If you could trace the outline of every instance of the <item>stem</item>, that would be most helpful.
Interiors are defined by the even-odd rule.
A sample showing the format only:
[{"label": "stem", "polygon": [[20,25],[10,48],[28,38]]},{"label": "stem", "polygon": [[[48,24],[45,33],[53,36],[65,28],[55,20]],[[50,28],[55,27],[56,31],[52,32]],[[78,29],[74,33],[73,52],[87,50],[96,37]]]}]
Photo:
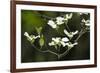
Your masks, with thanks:
[{"label": "stem", "polygon": [[60,58],[68,54],[68,53],[71,49],[72,48],[68,48],[68,50],[67,50],[63,53],[59,55]]},{"label": "stem", "polygon": [[58,46],[58,61],[60,58],[60,53],[59,55],[60,50],[60,46]]},{"label": "stem", "polygon": [[38,16],[48,19],[52,20],[50,19],[55,20],[55,18],[48,16],[44,15],[40,13],[38,13]]},{"label": "stem", "polygon": [[47,52],[54,54],[58,56],[58,54],[50,50],[47,50]]},{"label": "stem", "polygon": [[48,50],[44,51],[40,50],[42,47],[38,49],[34,44],[31,45],[38,51],[43,53],[48,52]]},{"label": "stem", "polygon": [[66,26],[69,31],[70,33],[71,31],[68,25],[67,26],[68,21],[68,19],[65,23]]},{"label": "stem", "polygon": [[76,43],[79,39],[86,31],[82,30],[79,32],[79,36],[78,36],[75,41]]},{"label": "stem", "polygon": [[62,34],[59,30],[58,32],[58,28],[56,29],[54,30],[56,30],[58,34],[63,36],[63,32]]},{"label": "stem", "polygon": [[58,54],[48,49],[49,50],[44,51],[37,49],[37,47],[33,44],[32,46],[37,50],[40,52],[44,53],[48,52],[54,54],[58,56]]}]

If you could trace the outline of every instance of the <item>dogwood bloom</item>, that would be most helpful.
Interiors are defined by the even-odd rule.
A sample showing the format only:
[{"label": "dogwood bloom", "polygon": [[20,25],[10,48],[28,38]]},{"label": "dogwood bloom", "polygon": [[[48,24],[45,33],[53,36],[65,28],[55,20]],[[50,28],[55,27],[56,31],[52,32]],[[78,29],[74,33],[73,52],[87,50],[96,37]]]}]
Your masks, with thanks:
[{"label": "dogwood bloom", "polygon": [[34,39],[40,38],[40,35],[37,36],[33,35],[29,35],[26,31],[24,34],[30,42],[31,41]]},{"label": "dogwood bloom", "polygon": [[73,15],[71,12],[70,14],[66,14],[65,19],[66,20],[71,19]]},{"label": "dogwood bloom", "polygon": [[61,44],[64,48],[66,45],[66,43],[70,40],[66,37],[62,38],[62,39],[58,37],[54,38],[52,38],[52,40],[49,44],[49,46],[53,46]]},{"label": "dogwood bloom", "polygon": [[48,26],[49,25],[53,28],[57,28],[57,26],[53,20],[49,20],[48,22]]},{"label": "dogwood bloom", "polygon": [[60,25],[64,23],[64,18],[62,17],[57,17],[56,20],[57,25]]},{"label": "dogwood bloom", "polygon": [[86,26],[90,26],[90,20],[81,19],[83,20],[81,21],[84,22]]},{"label": "dogwood bloom", "polygon": [[78,44],[77,42],[73,43],[73,44],[70,42],[65,44],[70,48],[71,48]]},{"label": "dogwood bloom", "polygon": [[29,34],[26,32],[23,34],[27,37],[29,37]]},{"label": "dogwood bloom", "polygon": [[61,42],[60,42],[63,47],[65,47],[69,40],[67,37],[65,37],[61,39]]},{"label": "dogwood bloom", "polygon": [[49,46],[52,46],[60,44],[61,38],[57,37],[56,38],[52,38],[52,40],[49,44]]},{"label": "dogwood bloom", "polygon": [[56,44],[60,44],[59,43],[61,39],[62,38],[57,37],[59,38],[55,37],[57,38],[52,38],[52,42],[53,40]]},{"label": "dogwood bloom", "polygon": [[65,29],[64,28],[64,33],[70,38],[71,38],[78,33],[78,30],[77,30],[74,32],[69,32]]},{"label": "dogwood bloom", "polygon": [[61,41],[66,42],[68,42],[70,40],[66,37],[65,37],[61,39]]},{"label": "dogwood bloom", "polygon": [[53,41],[49,43],[49,46],[54,46],[55,45],[54,41]]},{"label": "dogwood bloom", "polygon": [[66,45],[66,43],[62,41],[60,42],[63,47],[67,46]]}]

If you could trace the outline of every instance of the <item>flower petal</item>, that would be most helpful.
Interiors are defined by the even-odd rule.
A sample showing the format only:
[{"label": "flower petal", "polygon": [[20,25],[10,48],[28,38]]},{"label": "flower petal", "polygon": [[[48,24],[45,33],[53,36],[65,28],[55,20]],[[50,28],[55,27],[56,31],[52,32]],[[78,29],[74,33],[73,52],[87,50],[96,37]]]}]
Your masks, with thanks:
[{"label": "flower petal", "polygon": [[71,19],[73,15],[71,12],[70,14],[66,14],[65,20]]},{"label": "flower petal", "polygon": [[48,26],[49,24],[52,28],[56,28],[57,26],[53,20],[49,20],[48,22]]},{"label": "flower petal", "polygon": [[64,29],[64,33],[70,38],[74,37],[73,36],[72,32],[69,33],[66,29]]},{"label": "flower petal", "polygon": [[52,42],[47,45],[51,46],[55,45],[55,44],[52,40]]},{"label": "flower petal", "polygon": [[71,33],[74,35],[78,34],[78,30],[77,29],[76,31]]},{"label": "flower petal", "polygon": [[63,38],[62,39],[63,42],[68,42],[70,40],[66,37],[65,37]]},{"label": "flower petal", "polygon": [[27,37],[29,37],[29,34],[26,32],[23,34]]},{"label": "flower petal", "polygon": [[56,19],[56,23],[59,25],[63,24],[65,22],[63,20],[65,19],[62,17],[57,17]]}]

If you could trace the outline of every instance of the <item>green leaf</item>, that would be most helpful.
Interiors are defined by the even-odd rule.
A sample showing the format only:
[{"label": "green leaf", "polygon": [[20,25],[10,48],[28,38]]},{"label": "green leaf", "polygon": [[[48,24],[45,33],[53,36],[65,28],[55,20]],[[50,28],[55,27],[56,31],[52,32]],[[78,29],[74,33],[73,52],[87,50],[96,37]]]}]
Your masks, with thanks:
[{"label": "green leaf", "polygon": [[38,34],[40,34],[42,30],[42,27],[37,28],[36,26],[36,30]]},{"label": "green leaf", "polygon": [[39,43],[41,47],[44,45],[44,39],[43,34],[40,38]]}]

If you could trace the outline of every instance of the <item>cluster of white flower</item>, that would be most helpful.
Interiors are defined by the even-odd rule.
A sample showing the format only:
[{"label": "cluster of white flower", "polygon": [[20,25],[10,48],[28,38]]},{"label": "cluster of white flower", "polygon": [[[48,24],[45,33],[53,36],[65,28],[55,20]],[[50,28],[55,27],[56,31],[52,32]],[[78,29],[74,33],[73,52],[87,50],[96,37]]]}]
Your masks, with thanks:
[{"label": "cluster of white flower", "polygon": [[71,19],[73,14],[71,12],[70,14],[66,14],[65,17],[58,17],[57,16],[56,21],[50,20],[48,21],[48,25],[52,27],[52,28],[56,28],[60,25],[64,24],[65,21],[68,21],[68,19]]},{"label": "cluster of white flower", "polygon": [[69,39],[66,37],[63,38],[57,37],[56,38],[52,38],[52,40],[49,44],[49,46],[55,46],[59,45],[57,46],[62,45],[63,47],[67,46],[71,48],[78,44],[77,42],[73,43],[73,45],[70,41],[69,43]]},{"label": "cluster of white flower", "polygon": [[85,23],[86,26],[90,26],[90,20],[88,20],[82,19],[82,22]]},{"label": "cluster of white flower", "polygon": [[[70,47],[71,48],[78,44],[78,43],[75,42],[75,43],[72,44],[69,39],[71,39],[75,35],[78,33],[78,30],[75,31],[75,32],[69,32],[66,29],[64,29],[64,32],[67,35],[67,37],[61,38],[60,37],[52,38],[52,41],[49,43],[49,46],[57,46],[58,45],[59,46],[59,45],[62,45],[64,48],[66,46]],[[56,18],[56,22],[53,21],[53,20],[50,20],[48,21],[48,25],[50,25],[52,28],[57,28],[58,26],[61,25],[65,23],[65,21],[68,21],[68,19],[71,19],[72,18],[72,16],[74,14],[70,13],[70,14],[66,14],[65,17],[58,17]],[[68,38],[67,38],[68,37]]]},{"label": "cluster of white flower", "polygon": [[34,35],[30,35],[26,32],[25,31],[24,36],[28,37],[27,38],[31,43],[31,41],[36,39],[41,37],[39,36],[41,35],[36,36]]}]

